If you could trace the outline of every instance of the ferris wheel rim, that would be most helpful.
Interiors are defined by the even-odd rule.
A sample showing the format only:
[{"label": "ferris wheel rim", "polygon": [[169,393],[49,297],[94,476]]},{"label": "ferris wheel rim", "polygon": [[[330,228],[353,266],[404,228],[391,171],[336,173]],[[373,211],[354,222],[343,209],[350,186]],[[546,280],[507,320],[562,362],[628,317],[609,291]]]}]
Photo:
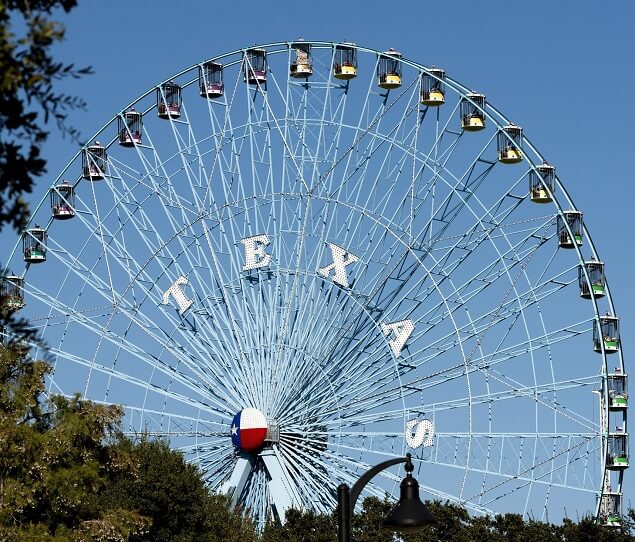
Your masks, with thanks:
[{"label": "ferris wheel rim", "polygon": [[[487,108],[484,112],[488,120],[493,121],[499,130],[505,125],[509,124],[509,120],[501,114],[487,101]],[[273,54],[284,53],[290,51],[292,42],[276,42],[276,43],[254,46],[265,49]],[[225,65],[227,66],[238,65],[242,62],[242,56],[250,47],[236,50],[210,59],[208,61],[217,61],[229,57],[238,55],[239,58]],[[460,96],[464,96],[468,92],[468,88],[449,78],[445,78],[445,82],[454,92]],[[204,61],[175,74],[164,81],[170,81],[184,76],[190,72],[195,71],[206,62]],[[67,170],[75,163],[82,153],[82,149],[80,149],[55,180],[52,186],[55,186],[64,176]],[[306,41],[308,45],[316,46],[335,50],[335,47],[344,42],[322,42]],[[160,86],[159,84],[138,97],[138,98],[126,107],[126,109],[135,105],[156,91]],[[119,112],[90,139],[93,140],[97,138],[121,116]],[[560,180],[556,176],[556,186],[558,191],[565,195],[569,207],[573,207],[569,196]],[[400,62],[405,65],[408,65],[423,72],[430,69],[422,65],[402,58]],[[540,161],[544,161],[542,156],[523,134],[523,144],[526,144],[534,153]],[[353,46],[356,50],[376,55],[378,58],[383,52],[354,45]],[[596,251],[585,225],[584,227],[585,237],[592,251],[594,256],[597,256]],[[48,197],[48,193],[46,193],[33,212],[33,218],[41,206],[44,205]],[[564,210],[557,198],[552,199],[560,215]],[[612,298],[607,283],[607,299],[614,314]],[[585,261],[582,257],[582,249],[576,245],[574,248],[580,261]],[[595,319],[599,319],[599,311],[597,300],[594,299]],[[534,170],[537,164],[531,160],[528,153],[526,153],[526,160]],[[606,353],[603,357],[605,375],[608,374],[608,367]],[[197,79],[193,78],[181,86],[185,88],[195,83]],[[18,249],[19,243],[19,239],[9,259],[10,262]],[[116,142],[117,138],[115,137],[105,146],[109,148]],[[622,351],[620,350],[618,355],[623,368],[622,355]],[[82,180],[80,176],[73,186],[75,186]],[[173,156],[177,156],[182,152],[178,149]],[[460,327],[454,323],[454,329],[458,331]],[[531,335],[527,329],[527,336],[529,339]],[[154,108],[150,106],[146,109],[150,111]],[[373,137],[379,137],[379,134],[373,134]],[[172,158],[167,158],[164,162],[168,162]],[[50,219],[49,226],[54,220]],[[268,48],[275,48],[270,52]],[[348,128],[355,129],[352,125]],[[451,319],[452,311],[449,311]],[[213,138],[214,134],[208,137]],[[444,295],[439,290],[440,295]],[[465,355],[461,356],[465,360]],[[502,257],[499,252],[499,257]]]}]

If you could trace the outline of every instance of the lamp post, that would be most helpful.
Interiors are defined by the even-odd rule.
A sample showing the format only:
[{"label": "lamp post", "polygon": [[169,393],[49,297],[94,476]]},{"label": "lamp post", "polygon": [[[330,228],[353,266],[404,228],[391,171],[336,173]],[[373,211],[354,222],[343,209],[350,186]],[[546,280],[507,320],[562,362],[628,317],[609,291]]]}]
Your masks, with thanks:
[{"label": "lamp post", "polygon": [[427,525],[437,521],[419,497],[419,485],[416,479],[412,477],[413,466],[410,453],[405,457],[388,460],[373,467],[363,474],[351,488],[346,484],[339,484],[338,489],[338,542],[350,542],[351,536],[351,526],[352,514],[357,500],[362,490],[373,477],[390,466],[405,462],[406,477],[402,481],[400,487],[400,499],[383,523],[385,526],[404,533],[412,533],[420,531]]}]

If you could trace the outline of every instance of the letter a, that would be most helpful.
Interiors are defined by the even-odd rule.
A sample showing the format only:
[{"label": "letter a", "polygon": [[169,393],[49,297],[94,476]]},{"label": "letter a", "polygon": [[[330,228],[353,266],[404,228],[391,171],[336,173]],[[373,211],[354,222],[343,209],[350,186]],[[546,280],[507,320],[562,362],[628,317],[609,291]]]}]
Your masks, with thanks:
[{"label": "letter a", "polygon": [[179,307],[179,314],[183,315],[188,308],[193,304],[193,300],[187,298],[181,288],[181,285],[187,285],[188,281],[186,277],[180,275],[167,291],[164,292],[161,304],[168,304],[170,295],[173,296]]},{"label": "letter a", "polygon": [[271,255],[265,252],[265,247],[270,243],[268,236],[264,234],[254,236],[241,239],[241,243],[244,245],[245,251],[245,264],[243,267],[243,271],[264,267],[268,266],[271,260]]},{"label": "letter a", "polygon": [[354,262],[360,259],[346,250],[332,243],[327,243],[332,252],[333,263],[318,270],[318,273],[325,278],[329,277],[331,270],[336,270],[332,281],[348,289],[349,285],[347,273],[345,267]]},{"label": "letter a", "polygon": [[406,342],[413,332],[415,328],[413,321],[409,319],[392,323],[381,323],[381,328],[385,336],[389,336],[393,331],[395,338],[387,342],[396,357],[399,357],[404,347]]}]

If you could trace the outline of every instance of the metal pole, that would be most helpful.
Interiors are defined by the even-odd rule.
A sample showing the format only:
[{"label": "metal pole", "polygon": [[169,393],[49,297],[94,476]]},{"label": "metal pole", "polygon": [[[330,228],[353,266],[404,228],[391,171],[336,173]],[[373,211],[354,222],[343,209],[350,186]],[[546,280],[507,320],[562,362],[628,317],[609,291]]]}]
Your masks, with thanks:
[{"label": "metal pole", "polygon": [[340,484],[337,491],[338,499],[338,542],[350,542],[351,538],[351,508],[350,489],[348,485],[344,484]]}]

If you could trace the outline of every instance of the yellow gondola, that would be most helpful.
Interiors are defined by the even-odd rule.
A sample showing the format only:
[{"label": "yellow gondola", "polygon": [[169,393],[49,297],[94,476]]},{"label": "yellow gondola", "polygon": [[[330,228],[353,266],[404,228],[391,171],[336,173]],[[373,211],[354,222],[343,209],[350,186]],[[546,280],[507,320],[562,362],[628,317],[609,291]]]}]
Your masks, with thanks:
[{"label": "yellow gondola", "polygon": [[521,162],[523,159],[522,144],[522,128],[511,124],[504,127],[498,134],[498,159],[501,163],[508,164],[513,164]]},{"label": "yellow gondola", "polygon": [[389,50],[381,54],[378,63],[377,69],[378,87],[389,90],[400,87],[402,83],[402,74],[401,53],[391,48]]},{"label": "yellow gondola", "polygon": [[349,80],[355,78],[357,75],[357,52],[353,43],[343,43],[345,44],[336,45],[335,49],[333,69],[333,74],[335,78],[343,80]]},{"label": "yellow gondola", "polygon": [[445,75],[445,71],[437,68],[431,68],[430,70],[421,74],[420,85],[420,103],[427,106],[439,106],[445,104],[445,87],[444,83]]},{"label": "yellow gondola", "polygon": [[479,131],[485,129],[485,113],[486,99],[485,95],[474,93],[468,93],[461,101],[460,105],[461,123],[462,129],[466,131]]}]

